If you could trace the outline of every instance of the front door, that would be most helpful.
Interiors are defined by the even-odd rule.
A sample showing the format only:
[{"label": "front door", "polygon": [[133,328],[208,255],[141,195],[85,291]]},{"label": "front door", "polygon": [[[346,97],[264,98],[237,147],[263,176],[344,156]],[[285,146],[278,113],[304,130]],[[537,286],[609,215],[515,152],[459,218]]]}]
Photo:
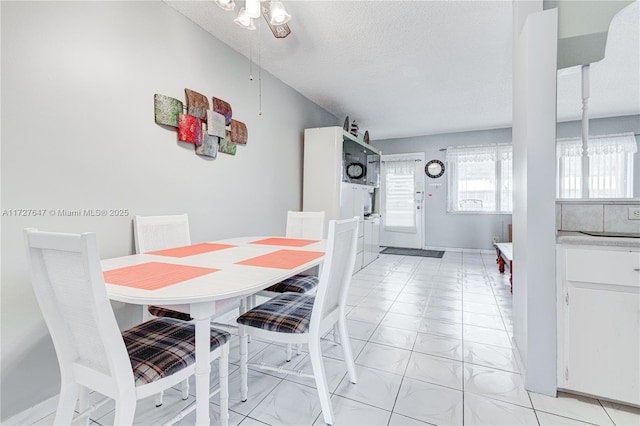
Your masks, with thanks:
[{"label": "front door", "polygon": [[423,249],[423,238],[424,216],[423,210],[424,182],[423,170],[424,166],[424,153],[381,155],[382,170],[381,183],[381,214],[380,245],[384,246]]}]

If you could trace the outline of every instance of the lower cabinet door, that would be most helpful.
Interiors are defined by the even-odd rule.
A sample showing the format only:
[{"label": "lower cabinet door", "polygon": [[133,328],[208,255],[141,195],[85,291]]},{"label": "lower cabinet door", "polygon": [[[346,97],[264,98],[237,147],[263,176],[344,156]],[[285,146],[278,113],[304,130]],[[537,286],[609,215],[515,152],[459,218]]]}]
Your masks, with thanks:
[{"label": "lower cabinet door", "polygon": [[566,327],[566,387],[569,389],[633,404],[640,404],[640,294],[627,292],[570,286],[568,290],[568,323]]}]

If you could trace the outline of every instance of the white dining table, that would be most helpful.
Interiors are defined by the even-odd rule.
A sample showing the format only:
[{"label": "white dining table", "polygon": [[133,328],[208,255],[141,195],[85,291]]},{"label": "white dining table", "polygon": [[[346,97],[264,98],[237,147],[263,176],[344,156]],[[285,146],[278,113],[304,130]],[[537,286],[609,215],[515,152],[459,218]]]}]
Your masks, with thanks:
[{"label": "white dining table", "polygon": [[[196,364],[195,371],[196,401],[196,425],[209,425],[209,388],[211,368],[209,358],[210,321],[214,317],[229,310],[229,305],[236,305],[239,300],[292,276],[322,263],[326,244],[326,240],[305,240],[275,237],[258,237],[254,236],[228,239],[193,245],[185,248],[125,256],[102,260],[101,265],[105,274],[105,282],[109,299],[132,304],[162,306],[190,314],[195,323]],[[201,268],[207,268],[202,275],[192,278],[177,278],[179,282],[154,289],[153,274],[146,284],[138,286],[120,282],[115,277],[123,271],[139,268],[152,268],[159,264],[164,267],[184,269],[188,272]],[[167,278],[165,273],[157,282]]]}]

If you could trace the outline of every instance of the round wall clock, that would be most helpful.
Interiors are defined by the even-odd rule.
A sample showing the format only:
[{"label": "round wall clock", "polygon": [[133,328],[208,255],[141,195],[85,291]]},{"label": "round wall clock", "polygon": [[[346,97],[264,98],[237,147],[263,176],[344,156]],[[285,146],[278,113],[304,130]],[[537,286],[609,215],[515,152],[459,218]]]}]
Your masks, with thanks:
[{"label": "round wall clock", "polygon": [[439,160],[430,160],[425,166],[425,172],[428,177],[433,178],[439,178],[444,174],[445,170],[445,166],[443,162]]},{"label": "round wall clock", "polygon": [[348,165],[346,169],[347,176],[352,179],[360,179],[364,176],[365,172],[365,166],[361,163],[357,162],[353,162]]}]

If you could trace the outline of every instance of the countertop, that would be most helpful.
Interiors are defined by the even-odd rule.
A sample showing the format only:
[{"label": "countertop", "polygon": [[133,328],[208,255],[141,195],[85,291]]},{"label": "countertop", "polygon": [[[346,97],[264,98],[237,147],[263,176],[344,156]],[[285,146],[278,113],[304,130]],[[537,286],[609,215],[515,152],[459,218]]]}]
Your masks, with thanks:
[{"label": "countertop", "polygon": [[579,232],[567,231],[558,231],[556,240],[558,244],[577,245],[605,246],[614,247],[619,247],[640,248],[640,238],[611,237],[593,236],[587,235]]}]

